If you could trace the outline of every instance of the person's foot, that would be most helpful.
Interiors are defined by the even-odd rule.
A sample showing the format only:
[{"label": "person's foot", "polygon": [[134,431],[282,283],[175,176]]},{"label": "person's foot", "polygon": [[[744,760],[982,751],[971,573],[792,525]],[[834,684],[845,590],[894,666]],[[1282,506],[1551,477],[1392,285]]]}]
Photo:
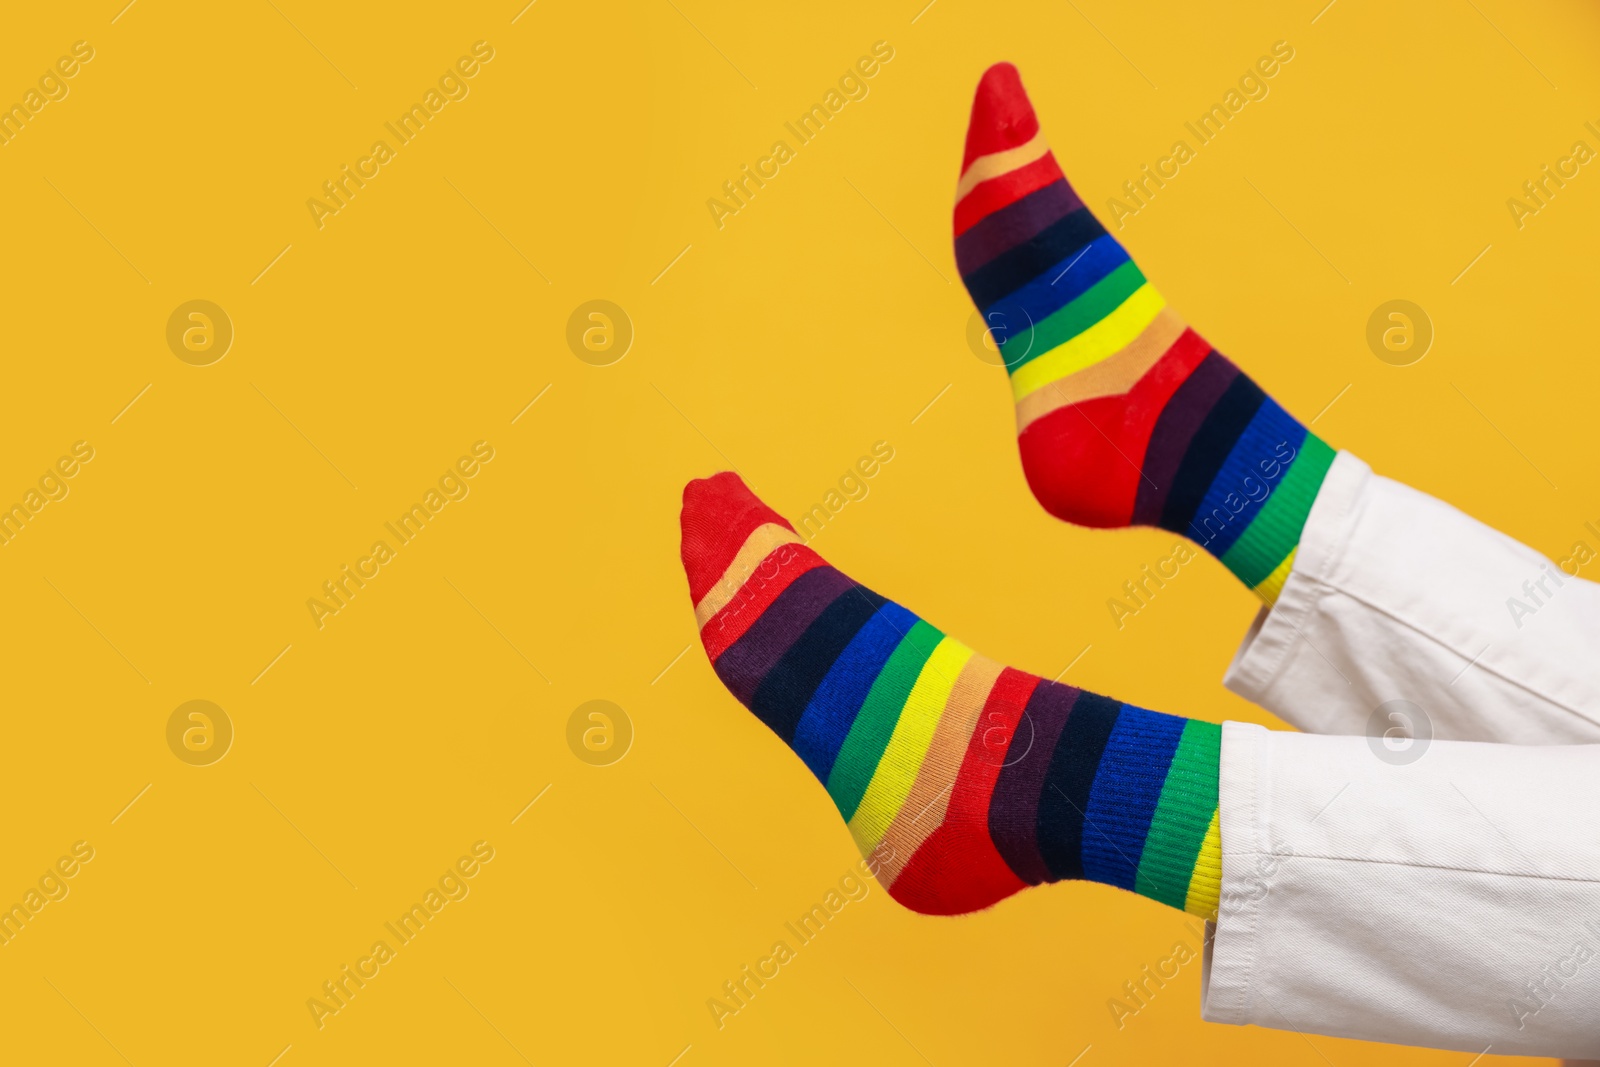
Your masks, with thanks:
[{"label": "person's foot", "polygon": [[1045,510],[1066,521],[1091,527],[1159,526],[1198,541],[1271,605],[1282,588],[1312,502],[1335,453],[1301,425],[1169,308],[1119,243],[1107,233],[1067,182],[1045,141],[1015,66],[1001,62],[983,74],[973,104],[954,213],[954,239],[959,272],[1003,354],[1016,403],[1020,453],[1030,486]]},{"label": "person's foot", "polygon": [[1220,888],[1218,808],[1219,726],[1141,709],[995,663],[831,567],[730,471],[684,487],[681,554],[705,650],[723,684],[797,753],[825,786],[874,872],[896,900],[920,913],[957,914],[986,907],[1029,885],[1065,879],[1086,879],[1116,885],[1208,918],[1215,917]]}]

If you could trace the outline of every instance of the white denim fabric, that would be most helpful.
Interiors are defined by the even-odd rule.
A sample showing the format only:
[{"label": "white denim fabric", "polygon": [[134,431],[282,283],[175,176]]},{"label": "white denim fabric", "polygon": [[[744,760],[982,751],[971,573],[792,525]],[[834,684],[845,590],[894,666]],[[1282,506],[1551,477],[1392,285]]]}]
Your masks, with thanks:
[{"label": "white denim fabric", "polygon": [[[1205,962],[1202,1013],[1208,1020],[1478,1053],[1600,1058],[1600,588],[1436,499],[1376,475],[1357,458],[1338,455],[1310,513],[1294,567],[1277,604],[1257,618],[1225,676],[1225,685],[1307,733],[1225,724],[1221,768],[1222,906]],[[1600,551],[1600,534],[1574,534]]]}]

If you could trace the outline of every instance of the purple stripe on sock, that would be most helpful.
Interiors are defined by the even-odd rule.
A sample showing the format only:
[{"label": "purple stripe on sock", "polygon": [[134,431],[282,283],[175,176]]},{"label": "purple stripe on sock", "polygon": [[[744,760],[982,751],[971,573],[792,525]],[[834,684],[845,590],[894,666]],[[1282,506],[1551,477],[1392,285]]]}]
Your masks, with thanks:
[{"label": "purple stripe on sock", "polygon": [[989,832],[998,852],[1017,876],[1032,885],[1050,880],[1050,871],[1040,851],[1037,834],[1037,815],[1041,794],[1059,740],[1080,690],[1044,679],[1037,685],[1014,731],[1003,768],[992,793],[989,812]]},{"label": "purple stripe on sock", "polygon": [[1240,373],[1236,365],[1213,349],[1174,393],[1157,419],[1144,457],[1143,468],[1131,522],[1136,525],[1157,525],[1185,454],[1196,434],[1215,405]]},{"label": "purple stripe on sock", "polygon": [[787,587],[751,626],[747,632],[718,658],[714,665],[717,674],[736,698],[748,707],[756,690],[771,669],[825,609],[839,597],[858,585],[831,566],[821,566],[806,572]]},{"label": "purple stripe on sock", "polygon": [[988,263],[1003,253],[1032,238],[1056,222],[1083,206],[1081,199],[1064,179],[1057,180],[986,217],[955,239],[955,253],[960,274],[966,275]]}]

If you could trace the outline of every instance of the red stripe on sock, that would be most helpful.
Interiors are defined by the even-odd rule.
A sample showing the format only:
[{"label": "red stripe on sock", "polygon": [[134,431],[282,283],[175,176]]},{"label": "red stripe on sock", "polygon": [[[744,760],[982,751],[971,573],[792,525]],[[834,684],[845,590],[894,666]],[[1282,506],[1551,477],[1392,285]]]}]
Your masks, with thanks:
[{"label": "red stripe on sock", "polygon": [[806,572],[827,564],[822,558],[807,546],[790,543],[779,546],[767,555],[751,574],[734,598],[706,623],[700,632],[708,657],[713,663],[743,635],[789,585]]},{"label": "red stripe on sock", "polygon": [[1021,717],[1040,678],[1009,667],[1002,671],[989,695],[967,749],[952,792],[944,822],[913,855],[889,890],[898,902],[925,914],[959,914],[987,907],[1027,886],[1005,862],[988,834],[990,800]]},{"label": "red stripe on sock", "polygon": [[958,237],[987,216],[1064,176],[1051,152],[1039,159],[1022,167],[978,185],[956,205],[954,212],[954,235]]},{"label": "red stripe on sock", "polygon": [[1192,328],[1186,329],[1147,373],[1124,395],[1098,398],[1058,409],[1032,422],[1018,438],[1026,478],[1037,499],[1052,515],[1078,525],[1105,528],[1123,527],[1131,523],[1146,450],[1157,419],[1174,393],[1212,349]]}]

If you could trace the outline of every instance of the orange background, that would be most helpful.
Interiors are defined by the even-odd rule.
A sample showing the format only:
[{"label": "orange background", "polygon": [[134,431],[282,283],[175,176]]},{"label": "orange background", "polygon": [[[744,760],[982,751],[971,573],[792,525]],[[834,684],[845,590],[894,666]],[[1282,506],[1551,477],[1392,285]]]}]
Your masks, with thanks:
[{"label": "orange background", "polygon": [[[7,1061],[99,1064],[596,1063],[1275,1064],[1461,1064],[1472,1057],[1200,1023],[1196,963],[1118,1029],[1106,1003],[1187,935],[1183,915],[1099,885],[1056,885],[956,921],[908,914],[873,885],[719,1030],[705,1004],[850,871],[857,856],[822,787],[719,686],[699,650],[677,553],[678,496],[685,480],[734,464],[785,514],[817,504],[878,440],[895,456],[815,541],[839,567],[1003,661],[1165,711],[1271,723],[1218,684],[1256,600],[1204,557],[1118,630],[1106,600],[1173,545],[1169,534],[1076,531],[1046,517],[1021,479],[1004,376],[967,344],[972,312],[954,269],[948,220],[972,86],[993,60],[1019,64],[1064,169],[1098,209],[1282,39],[1295,59],[1118,234],[1172,304],[1328,441],[1558,557],[1600,516],[1600,475],[1594,463],[1593,255],[1600,186],[1590,164],[1519,230],[1505,202],[1600,120],[1600,14],[1584,3],[1265,4],[895,2],[766,5],[708,0],[350,5],[105,0],[9,11],[0,45],[0,102],[19,99],[80,39],[95,54],[0,152],[7,235],[0,503],[20,500],[77,440],[95,454],[0,552],[8,707],[0,904],[21,899],[77,840],[95,852],[0,952]],[[719,230],[706,205],[879,40],[895,51],[856,99]],[[453,900],[320,1030],[307,1005],[480,840],[494,850]],[[480,440],[495,456],[320,629],[306,606]],[[307,205],[481,39],[494,57],[320,229]],[[1437,337],[1420,363],[1395,368],[1367,348],[1367,317],[1392,298],[1425,308]],[[605,367],[578,359],[565,339],[573,309],[599,298],[623,308],[635,333],[625,357]],[[168,348],[168,317],[195,298],[220,306],[235,334],[221,361],[191,366]],[[220,706],[235,734],[221,761],[190,766],[168,746],[168,718],[190,699]],[[633,738],[620,762],[589,766],[567,744],[573,709],[599,698],[622,708]]]}]

